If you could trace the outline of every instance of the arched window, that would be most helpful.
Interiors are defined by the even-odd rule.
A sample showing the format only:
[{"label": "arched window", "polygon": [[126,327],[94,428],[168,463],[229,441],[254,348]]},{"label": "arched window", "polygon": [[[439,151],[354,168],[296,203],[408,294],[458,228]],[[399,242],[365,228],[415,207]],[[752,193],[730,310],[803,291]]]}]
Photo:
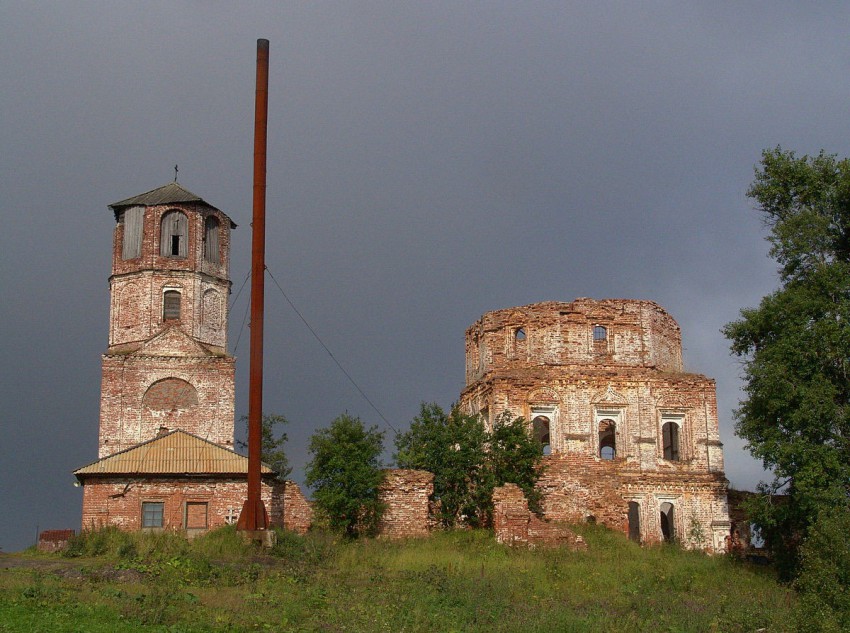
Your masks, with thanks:
[{"label": "arched window", "polygon": [[675,531],[674,512],[674,508],[673,503],[665,502],[660,505],[660,522],[662,534],[664,541],[669,543],[674,541],[676,537]]},{"label": "arched window", "polygon": [[614,421],[610,419],[605,419],[600,422],[599,427],[599,456],[605,460],[611,460],[615,458],[616,454],[616,425]]},{"label": "arched window", "polygon": [[209,262],[216,264],[220,264],[219,231],[219,221],[213,216],[207,216],[204,225],[204,259]]},{"label": "arched window", "polygon": [[161,256],[183,258],[187,257],[188,248],[188,220],[185,214],[176,210],[165,213],[162,218],[161,227],[161,247],[160,252]]},{"label": "arched window", "polygon": [[551,454],[550,427],[550,421],[549,417],[542,415],[537,415],[532,421],[532,430],[534,438],[542,445],[542,451],[544,455]]},{"label": "arched window", "polygon": [[679,425],[675,422],[668,421],[663,423],[662,428],[662,433],[663,455],[664,459],[672,461],[680,461],[680,452]]},{"label": "arched window", "polygon": [[601,325],[594,325],[592,333],[593,352],[603,354],[608,353],[608,331],[606,327]]},{"label": "arched window", "polygon": [[163,320],[179,320],[181,311],[181,295],[179,291],[173,290],[166,290],[163,294]]}]

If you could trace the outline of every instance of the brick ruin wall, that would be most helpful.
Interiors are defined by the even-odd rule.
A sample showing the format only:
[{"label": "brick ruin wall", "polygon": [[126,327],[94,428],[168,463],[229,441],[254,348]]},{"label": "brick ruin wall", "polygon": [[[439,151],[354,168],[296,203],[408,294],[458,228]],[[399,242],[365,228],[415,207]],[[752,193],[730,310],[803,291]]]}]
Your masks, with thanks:
[{"label": "brick ruin wall", "polygon": [[729,532],[727,494],[727,483],[722,474],[694,474],[684,477],[675,473],[645,472],[623,460],[597,460],[591,457],[576,455],[559,455],[544,458],[544,472],[537,486],[544,495],[543,510],[547,519],[572,523],[592,521],[624,533],[629,534],[629,501],[639,505],[639,527],[641,542],[649,544],[662,540],[661,505],[668,502],[674,506],[674,537],[684,546],[715,552],[725,551]]},{"label": "brick ruin wall", "polygon": [[312,525],[314,517],[314,511],[311,502],[305,497],[297,483],[290,481],[286,481],[283,490],[282,500],[283,504],[283,514],[282,527],[302,535],[306,533]]},{"label": "brick ruin wall", "polygon": [[434,527],[430,498],[433,493],[433,483],[434,475],[430,472],[418,470],[390,469],[385,471],[385,478],[379,489],[379,498],[385,507],[379,527],[379,535],[386,538],[403,538],[427,536]]},{"label": "brick ruin wall", "polygon": [[[578,299],[572,302],[547,302],[486,313],[466,331],[466,386],[482,378],[487,372],[510,371],[542,366],[589,365],[647,367],[669,372],[682,372],[681,335],[679,325],[659,306],[651,301]],[[595,341],[593,331],[595,325],[605,325],[608,335],[605,341]]]},{"label": "brick ruin wall", "polygon": [[518,545],[534,547],[539,545],[552,547],[564,546],[574,549],[586,549],[586,544],[582,538],[564,526],[541,520],[529,510],[527,501],[521,489],[515,484],[509,483],[495,489],[493,493],[493,527],[496,540],[500,543],[513,546]]},{"label": "brick ruin wall", "polygon": [[64,550],[68,545],[69,540],[75,535],[75,530],[71,529],[61,529],[57,530],[47,530],[41,531],[38,538],[37,551],[52,553]]},{"label": "brick ruin wall", "polygon": [[[488,412],[490,423],[503,411],[530,420],[542,410],[552,419],[551,446],[553,453],[573,453],[596,455],[599,449],[599,420],[607,418],[616,421],[616,455],[640,463],[644,470],[676,470],[680,472],[724,472],[723,456],[717,423],[717,408],[714,381],[697,374],[661,374],[638,368],[620,368],[608,370],[589,370],[568,374],[557,368],[546,367],[531,371],[515,371],[511,375],[494,377],[476,383],[462,394],[460,406],[470,413]],[[681,459],[674,464],[662,458],[662,420],[668,415],[681,422]]]}]

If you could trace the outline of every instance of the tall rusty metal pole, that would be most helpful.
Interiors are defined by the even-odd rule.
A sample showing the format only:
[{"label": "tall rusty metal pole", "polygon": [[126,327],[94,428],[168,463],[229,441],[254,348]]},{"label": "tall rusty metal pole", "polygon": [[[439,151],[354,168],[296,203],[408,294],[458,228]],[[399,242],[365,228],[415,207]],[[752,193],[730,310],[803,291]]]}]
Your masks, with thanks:
[{"label": "tall rusty metal pole", "polygon": [[244,504],[237,525],[237,529],[248,531],[264,530],[269,527],[268,514],[261,498],[261,430],[263,375],[263,328],[264,306],[265,237],[266,161],[267,137],[269,40],[259,39],[257,43],[257,57],[255,113],[253,205],[250,337],[249,417],[248,449],[249,457],[247,499]]}]

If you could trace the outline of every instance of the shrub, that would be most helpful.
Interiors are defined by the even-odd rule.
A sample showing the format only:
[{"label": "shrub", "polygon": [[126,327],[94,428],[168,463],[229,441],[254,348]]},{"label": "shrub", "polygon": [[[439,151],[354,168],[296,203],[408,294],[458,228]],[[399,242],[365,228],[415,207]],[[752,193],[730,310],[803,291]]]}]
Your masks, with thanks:
[{"label": "shrub", "polygon": [[344,533],[352,539],[364,534],[369,535],[376,533],[383,507],[378,498],[379,486],[384,478],[379,457],[383,450],[383,434],[374,427],[366,429],[359,418],[344,414],[335,419],[328,428],[319,430],[310,439],[309,452],[312,457],[306,468],[306,483],[314,488],[314,499],[317,509],[326,521],[331,530]]}]

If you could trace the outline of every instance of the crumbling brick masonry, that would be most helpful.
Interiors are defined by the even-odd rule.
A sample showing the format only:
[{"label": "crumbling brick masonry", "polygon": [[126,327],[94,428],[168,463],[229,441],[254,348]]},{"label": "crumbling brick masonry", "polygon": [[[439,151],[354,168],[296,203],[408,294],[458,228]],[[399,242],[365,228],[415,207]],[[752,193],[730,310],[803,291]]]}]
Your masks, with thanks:
[{"label": "crumbling brick masonry", "polygon": [[480,414],[491,427],[501,413],[524,417],[544,447],[544,474],[538,485],[544,495],[545,517],[560,521],[595,521],[621,531],[642,542],[673,540],[712,552],[725,551],[729,525],[722,447],[719,437],[715,386],[711,378],[683,371],[680,326],[659,306],[651,301],[578,299],[570,303],[548,302],[487,313],[466,331],[466,385],[459,403],[467,413]]}]

